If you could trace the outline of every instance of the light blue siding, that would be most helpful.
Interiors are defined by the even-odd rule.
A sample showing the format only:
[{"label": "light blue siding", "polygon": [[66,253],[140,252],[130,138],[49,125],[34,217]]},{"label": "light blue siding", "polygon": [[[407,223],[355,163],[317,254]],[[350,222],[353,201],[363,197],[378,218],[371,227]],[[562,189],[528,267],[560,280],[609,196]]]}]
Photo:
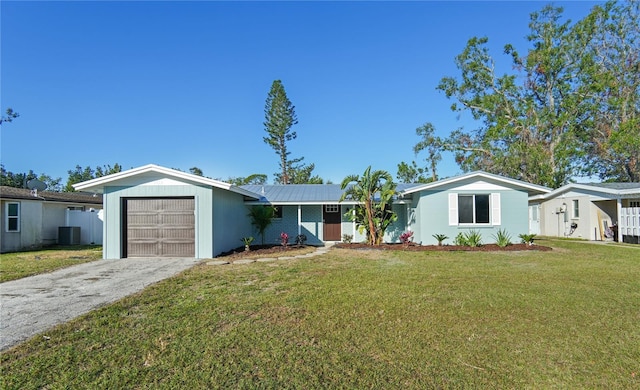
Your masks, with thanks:
[{"label": "light blue siding", "polygon": [[[107,186],[104,190],[104,210],[105,216],[103,258],[122,258],[123,248],[122,235],[124,230],[122,215],[122,198],[139,197],[195,197],[195,258],[210,258],[224,251],[232,249],[242,245],[240,238],[248,234],[249,230],[247,226],[246,211],[241,195],[205,186],[191,185],[140,185],[128,187]],[[220,218],[213,218],[216,213]]]},{"label": "light blue siding", "polygon": [[229,191],[217,188],[213,188],[213,214],[204,214],[200,215],[196,212],[197,217],[202,219],[204,215],[210,215],[213,222],[213,229],[209,241],[213,242],[212,252],[214,256],[227,251],[240,247],[244,245],[241,239],[252,235],[250,218],[248,215],[248,209],[244,203],[243,196]]},{"label": "light blue siding", "polygon": [[[477,230],[482,236],[482,242],[486,244],[495,242],[494,235],[501,229],[507,232],[511,237],[513,242],[517,242],[519,234],[528,233],[528,195],[526,191],[510,190],[485,190],[475,191],[451,189],[446,191],[423,191],[417,194],[415,235],[414,242],[420,242],[424,245],[430,245],[437,244],[437,240],[432,235],[437,234],[444,234],[450,238],[444,244],[452,244],[455,237],[460,233],[466,233],[472,230]],[[483,194],[500,193],[500,210],[501,220],[499,225],[487,224],[463,225],[449,225],[449,193],[460,194]],[[493,209],[489,214],[493,216]]]}]

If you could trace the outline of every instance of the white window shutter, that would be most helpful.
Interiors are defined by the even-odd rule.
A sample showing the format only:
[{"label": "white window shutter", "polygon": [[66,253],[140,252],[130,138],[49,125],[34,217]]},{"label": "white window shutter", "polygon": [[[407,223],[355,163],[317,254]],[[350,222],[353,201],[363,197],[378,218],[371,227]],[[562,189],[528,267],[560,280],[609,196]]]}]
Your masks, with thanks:
[{"label": "white window shutter", "polygon": [[492,193],[491,196],[491,208],[492,214],[491,218],[492,222],[492,225],[501,225],[501,200],[500,193]]},{"label": "white window shutter", "polygon": [[459,221],[458,210],[458,194],[456,193],[450,193],[448,194],[449,204],[449,225],[452,226],[457,226]]}]

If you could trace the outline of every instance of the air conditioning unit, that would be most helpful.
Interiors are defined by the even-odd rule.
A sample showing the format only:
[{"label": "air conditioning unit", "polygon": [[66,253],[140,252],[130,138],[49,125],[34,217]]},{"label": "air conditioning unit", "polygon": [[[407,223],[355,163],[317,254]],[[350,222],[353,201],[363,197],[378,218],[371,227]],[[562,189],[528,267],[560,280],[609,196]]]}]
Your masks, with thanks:
[{"label": "air conditioning unit", "polygon": [[81,236],[80,238],[81,231],[81,227],[58,227],[58,245],[81,245]]}]

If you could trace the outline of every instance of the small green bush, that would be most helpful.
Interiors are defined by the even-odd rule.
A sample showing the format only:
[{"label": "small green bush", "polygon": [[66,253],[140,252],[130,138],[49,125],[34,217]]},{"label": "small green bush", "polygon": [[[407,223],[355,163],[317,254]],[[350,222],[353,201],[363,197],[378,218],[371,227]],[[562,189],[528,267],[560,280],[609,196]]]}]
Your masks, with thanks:
[{"label": "small green bush", "polygon": [[461,231],[455,238],[454,241],[454,245],[461,246],[467,246],[469,245],[466,237]]},{"label": "small green bush", "polygon": [[438,246],[442,246],[444,241],[448,239],[449,237],[444,234],[435,234],[431,236],[433,237],[437,240],[438,244]]},{"label": "small green bush", "polygon": [[349,244],[351,243],[353,239],[353,235],[345,234],[343,234],[342,239],[343,242]]},{"label": "small green bush", "polygon": [[520,234],[519,237],[522,241],[522,243],[530,245],[533,245],[534,239],[536,235],[537,234]]},{"label": "small green bush", "polygon": [[499,247],[503,248],[512,244],[511,240],[511,236],[505,230],[501,229],[492,237],[495,239],[496,243]]},{"label": "small green bush", "polygon": [[482,245],[482,238],[481,233],[475,230],[471,230],[465,234],[465,239],[467,243],[467,245],[473,247],[477,247]]}]

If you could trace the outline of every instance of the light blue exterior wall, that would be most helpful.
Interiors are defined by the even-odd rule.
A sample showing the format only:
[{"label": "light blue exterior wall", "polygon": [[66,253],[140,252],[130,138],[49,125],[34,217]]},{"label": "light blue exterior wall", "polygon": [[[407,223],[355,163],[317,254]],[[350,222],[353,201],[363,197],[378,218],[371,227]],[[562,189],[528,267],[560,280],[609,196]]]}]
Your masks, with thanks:
[{"label": "light blue exterior wall", "polygon": [[[279,205],[277,207],[282,209],[282,218],[274,219],[265,232],[265,244],[281,243],[281,233],[286,232],[289,237],[289,244],[295,243],[295,238],[298,234],[298,205]],[[306,235],[307,239],[306,244],[311,245],[320,245],[323,243],[322,238],[323,234],[322,211],[322,205],[301,205],[301,220],[300,233]],[[261,239],[254,227],[253,234],[256,239],[255,243],[261,243]]]},{"label": "light blue exterior wall", "polygon": [[[414,194],[415,215],[416,220],[413,226],[414,234],[414,242],[426,245],[434,245],[438,242],[432,235],[437,234],[444,234],[450,238],[443,243],[452,244],[455,237],[460,233],[466,233],[472,230],[478,231],[482,236],[483,244],[495,243],[494,235],[501,229],[505,231],[511,236],[512,242],[518,242],[518,234],[528,233],[528,192],[512,189],[494,190],[461,190],[454,187],[440,189],[436,191],[424,191]],[[449,225],[449,193],[462,194],[485,194],[500,193],[500,225],[487,224],[465,225]],[[490,219],[494,211],[490,210]]]},{"label": "light blue exterior wall", "polygon": [[123,225],[122,204],[122,198],[149,197],[193,197],[195,201],[195,258],[211,258],[225,251],[242,246],[241,238],[250,234],[250,226],[242,195],[219,189],[213,189],[208,186],[186,185],[145,185],[123,186],[108,186],[104,188],[104,203],[105,223],[103,231],[103,257],[107,259],[114,259],[121,258],[123,253],[122,229],[127,228]]},{"label": "light blue exterior wall", "polygon": [[[275,219],[265,232],[265,244],[280,243],[280,234],[285,231],[289,236],[289,242],[293,243],[298,232],[298,205],[285,205],[277,207],[282,208],[282,219]],[[307,236],[307,244],[312,245],[321,245],[324,239],[323,228],[323,205],[301,205],[301,233]],[[384,238],[385,242],[399,242],[399,237],[402,233],[407,231],[407,205],[398,204],[393,206],[393,210],[398,214],[398,220],[389,227]],[[345,214],[354,207],[352,205],[340,205],[341,209],[341,238],[343,234],[354,235],[352,242],[360,242],[365,241],[366,237],[365,233],[360,233],[356,227],[354,230],[354,225]],[[258,232],[254,229],[252,234],[256,239],[255,243],[261,243]]]},{"label": "light blue exterior wall", "polygon": [[[244,245],[241,239],[252,235],[251,225],[248,208],[244,203],[244,199],[242,195],[218,188],[213,188],[213,213],[211,217],[213,224],[212,239],[208,239],[213,242],[213,256],[241,247]],[[201,214],[200,218],[204,217]]]}]

